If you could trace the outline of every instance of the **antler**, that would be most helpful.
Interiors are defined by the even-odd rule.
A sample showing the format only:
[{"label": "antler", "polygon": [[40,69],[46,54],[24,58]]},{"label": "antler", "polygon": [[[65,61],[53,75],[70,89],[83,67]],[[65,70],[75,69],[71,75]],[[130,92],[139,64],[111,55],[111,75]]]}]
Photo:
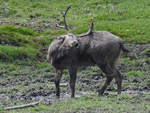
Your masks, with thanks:
[{"label": "antler", "polygon": [[[58,20],[60,19],[56,19],[56,27],[61,28],[65,28],[68,32],[72,34],[69,29],[66,22],[66,15],[68,11],[71,7],[69,4],[66,10],[63,14],[64,24],[64,26],[59,25]],[[88,32],[78,35],[76,36],[78,37],[82,37],[92,34],[93,30],[93,25],[94,27],[93,21],[93,17],[91,20],[90,26]]]},{"label": "antler", "polygon": [[94,27],[93,20],[92,18],[91,21],[90,26],[88,32],[78,35],[76,36],[81,37],[82,37],[92,34],[93,30],[93,25]]},{"label": "antler", "polygon": [[63,28],[65,28],[69,33],[70,31],[67,25],[66,20],[66,15],[68,11],[71,7],[69,4],[66,10],[63,14],[64,22],[64,26],[59,25],[58,23],[58,19],[56,19],[56,27]]},{"label": "antler", "polygon": [[69,4],[66,10],[63,15],[65,28],[68,32],[69,30],[69,29],[66,22],[66,18],[65,17],[68,11],[71,7]]}]

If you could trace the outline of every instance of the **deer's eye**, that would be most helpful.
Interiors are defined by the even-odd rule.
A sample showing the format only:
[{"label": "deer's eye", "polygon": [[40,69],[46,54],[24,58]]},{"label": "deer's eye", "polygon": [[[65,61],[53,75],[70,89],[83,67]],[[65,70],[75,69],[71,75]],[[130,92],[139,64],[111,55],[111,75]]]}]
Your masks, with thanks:
[{"label": "deer's eye", "polygon": [[60,40],[64,41],[65,37],[61,36],[56,38],[59,40]]}]

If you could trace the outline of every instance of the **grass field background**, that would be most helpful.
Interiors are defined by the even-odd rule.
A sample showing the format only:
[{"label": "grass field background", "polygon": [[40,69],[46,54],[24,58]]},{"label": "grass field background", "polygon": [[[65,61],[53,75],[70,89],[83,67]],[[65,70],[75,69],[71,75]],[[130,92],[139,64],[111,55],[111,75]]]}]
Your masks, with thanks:
[{"label": "grass field background", "polygon": [[[56,18],[60,18],[59,23],[63,25],[62,13],[67,7],[70,3],[71,8],[67,14],[67,23],[71,30],[75,34],[80,34],[88,30],[91,18],[94,18],[94,30],[104,30],[112,33],[120,37],[126,43],[138,45],[138,44],[149,45],[150,41],[150,0],[60,0],[0,0],[0,64],[1,86],[0,92],[4,92],[8,95],[16,89],[21,92],[25,92],[27,87],[23,87],[16,86],[9,88],[3,87],[2,83],[8,83],[9,83],[9,80],[16,79],[21,75],[37,77],[42,78],[47,75],[46,73],[50,74],[55,72],[53,68],[46,62],[45,58],[48,47],[54,37],[65,34],[67,32],[63,29],[57,29],[55,26],[55,22]],[[7,106],[19,104],[24,104],[22,103],[12,102],[11,104],[7,104],[10,102],[5,102],[1,105],[0,103],[0,112],[5,113],[38,113],[36,112],[43,113],[97,113],[101,112],[106,113],[117,113],[124,112],[135,113],[139,112],[140,113],[144,112],[146,113],[150,112],[149,96],[150,92],[147,92],[143,94],[132,95],[124,93],[118,96],[112,94],[99,97],[95,94],[88,94],[84,96],[74,99],[64,99],[59,102],[59,100],[48,106],[41,103],[38,107],[23,109],[22,110],[6,111],[4,109],[6,103],[6,107]],[[146,48],[146,49],[140,56],[136,56],[136,53],[131,53],[132,58],[121,58],[120,61],[123,66],[128,69],[123,73],[128,80],[129,84],[124,82],[123,86],[124,88],[128,86],[129,88],[134,89],[139,89],[143,87],[149,86],[150,77],[149,74],[149,66],[150,58],[143,55],[150,52],[150,48]],[[85,78],[84,75],[95,74],[95,69],[97,73],[97,69],[93,68],[79,73],[79,76]],[[46,81],[50,89],[54,90],[54,86],[48,81]],[[35,87],[45,87],[45,83],[39,84]],[[68,79],[68,73],[65,69],[65,79]],[[81,87],[79,83],[77,83],[77,90]],[[85,89],[96,88],[86,86]],[[66,93],[66,88],[62,90]],[[7,82],[5,80],[5,78],[8,78]],[[138,77],[138,84],[136,81]],[[27,88],[33,87],[32,85]],[[16,93],[12,94],[16,96]]]},{"label": "grass field background", "polygon": [[[44,58],[41,53],[42,49],[47,48],[53,38],[59,35],[65,34],[67,32],[64,30],[56,29],[55,22],[56,18],[60,18],[60,23],[62,23],[62,13],[66,8],[70,4],[72,8],[68,13],[66,19],[67,17],[67,22],[74,34],[79,34],[87,31],[89,26],[90,20],[92,18],[94,18],[94,30],[105,30],[111,32],[116,35],[121,37],[125,42],[134,43],[139,43],[141,44],[150,42],[150,13],[149,15],[150,7],[150,0],[81,0],[83,1],[78,0],[74,1],[70,0],[65,1],[65,0],[60,1],[56,0],[4,0],[6,1],[1,0],[0,7],[0,20],[1,24],[0,29],[0,56],[1,60],[13,61],[18,60],[18,55],[20,60],[35,60]],[[32,53],[26,51],[34,51]],[[11,52],[15,52],[15,56],[13,53]]]}]

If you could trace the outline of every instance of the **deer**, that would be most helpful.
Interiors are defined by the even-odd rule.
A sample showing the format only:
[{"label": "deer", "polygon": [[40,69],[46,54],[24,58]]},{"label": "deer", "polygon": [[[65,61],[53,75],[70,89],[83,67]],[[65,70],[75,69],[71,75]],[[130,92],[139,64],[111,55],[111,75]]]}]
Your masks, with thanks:
[{"label": "deer", "polygon": [[91,21],[89,28],[89,30],[85,33],[80,34],[76,35],[71,32],[66,22],[66,15],[71,6],[69,5],[63,14],[63,18],[64,26],[59,25],[58,21],[56,21],[56,26],[60,28],[65,28],[68,34],[55,37],[53,41],[51,43],[48,49],[47,60],[56,70],[56,73],[54,81],[55,81],[55,87],[56,97],[59,98],[60,96],[60,80],[61,80],[64,69],[68,69],[69,75],[70,75],[70,79],[69,83],[71,91],[71,98],[75,97],[75,87],[77,75],[77,71],[79,67],[95,66],[95,65],[99,67],[105,75],[106,79],[105,83],[104,84],[101,89],[98,89],[98,96],[103,95],[105,91],[110,84],[113,79],[115,79],[117,86],[117,93],[119,94],[121,93],[123,76],[122,75],[116,67],[116,62],[120,56],[120,52],[122,51],[126,53],[130,51],[124,46],[124,45],[123,41],[117,36],[109,32],[105,31],[93,31],[93,18]]}]

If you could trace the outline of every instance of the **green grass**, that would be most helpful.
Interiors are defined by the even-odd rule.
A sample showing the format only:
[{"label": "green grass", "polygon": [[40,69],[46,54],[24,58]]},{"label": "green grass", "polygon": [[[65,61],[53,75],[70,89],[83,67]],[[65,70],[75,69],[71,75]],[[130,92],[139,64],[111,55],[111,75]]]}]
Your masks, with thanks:
[{"label": "green grass", "polygon": [[[62,19],[61,13],[65,10],[68,4],[70,4],[72,8],[67,15],[67,22],[74,34],[79,34],[87,31],[90,23],[90,18],[94,18],[95,30],[105,30],[111,32],[116,35],[120,36],[125,42],[134,43],[150,43],[150,27],[149,29],[150,23],[150,19],[149,21],[150,15],[149,13],[150,9],[150,4],[149,0],[91,0],[81,0],[83,1],[78,0],[74,1],[70,0],[67,1],[63,0],[62,1],[56,0],[52,1],[48,0],[25,0],[27,1],[21,0],[7,0],[1,1],[0,8],[0,17],[3,17],[0,20],[2,23],[6,23],[2,26],[0,26],[0,44],[5,45],[21,47],[29,47],[36,48],[40,53],[40,49],[47,48],[50,43],[53,39],[55,37],[66,33],[65,30],[56,30],[55,25],[55,19],[58,18]],[[12,24],[17,22],[22,24],[28,24],[27,27],[15,26]],[[45,28],[41,28],[48,23],[49,23],[51,27]],[[41,29],[40,33],[35,30]],[[12,25],[6,25],[10,23]],[[62,23],[62,20],[59,21]],[[34,19],[33,21],[32,23],[32,19]]]},{"label": "green grass", "polygon": [[140,82],[142,79],[143,77],[144,79],[144,75],[145,73],[141,71],[137,70],[132,70],[128,72],[125,74],[125,77],[131,82],[135,81],[135,80]]},{"label": "green grass", "polygon": [[0,40],[0,44],[4,45],[19,46],[26,46],[24,47],[28,46],[32,46],[34,44],[33,39],[33,38],[36,34],[34,31],[28,28],[16,26],[10,26],[6,25],[4,26],[0,26],[0,34],[1,32],[0,37],[1,37]]},{"label": "green grass", "polygon": [[18,61],[20,60],[25,61],[23,60],[28,61],[36,61],[41,60],[43,55],[37,50],[33,48],[18,47],[8,46],[0,46],[0,55],[1,61],[11,62],[19,60]]},{"label": "green grass", "polygon": [[133,70],[131,71],[130,71],[125,75],[128,76],[134,76],[139,77],[140,76],[144,76],[144,72]]}]

